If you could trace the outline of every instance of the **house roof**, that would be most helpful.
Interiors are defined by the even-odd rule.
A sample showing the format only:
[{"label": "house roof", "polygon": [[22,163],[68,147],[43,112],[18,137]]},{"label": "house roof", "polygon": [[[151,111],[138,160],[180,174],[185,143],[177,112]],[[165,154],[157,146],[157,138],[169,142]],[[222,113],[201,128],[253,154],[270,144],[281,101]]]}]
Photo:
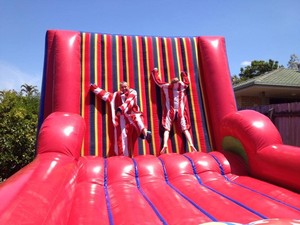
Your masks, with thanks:
[{"label": "house roof", "polygon": [[283,68],[279,68],[279,69],[269,72],[234,85],[233,86],[234,91],[236,95],[241,96],[241,95],[256,96],[263,92],[265,96],[266,92],[269,97],[289,97],[294,96],[300,98],[300,71],[289,69]]}]

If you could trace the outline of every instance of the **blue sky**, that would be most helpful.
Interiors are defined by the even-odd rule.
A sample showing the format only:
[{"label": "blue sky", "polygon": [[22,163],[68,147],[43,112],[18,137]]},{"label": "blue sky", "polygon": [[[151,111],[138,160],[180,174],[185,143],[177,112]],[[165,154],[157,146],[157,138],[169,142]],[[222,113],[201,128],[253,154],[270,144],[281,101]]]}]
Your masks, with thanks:
[{"label": "blue sky", "polygon": [[43,69],[45,34],[48,29],[58,29],[117,34],[140,35],[177,36],[225,36],[229,66],[232,75],[239,73],[240,68],[253,60],[277,60],[282,65],[286,67],[291,54],[300,55],[300,0],[294,0],[171,0],[153,0],[149,1],[137,0],[60,0],[44,1],[0,0],[0,90],[11,89],[19,90],[22,84],[36,85],[40,90]]}]

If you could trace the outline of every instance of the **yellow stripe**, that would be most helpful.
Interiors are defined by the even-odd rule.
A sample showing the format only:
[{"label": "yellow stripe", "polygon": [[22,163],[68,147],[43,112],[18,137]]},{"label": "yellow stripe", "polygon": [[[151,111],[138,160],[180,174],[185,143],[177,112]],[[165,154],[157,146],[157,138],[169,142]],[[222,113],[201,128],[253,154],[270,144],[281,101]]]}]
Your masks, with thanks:
[{"label": "yellow stripe", "polygon": [[[126,36],[124,36],[125,50],[126,55],[125,53],[125,55],[126,59],[125,57],[126,67],[126,80],[128,83],[129,78],[128,80],[129,72],[129,62],[128,53],[129,55],[128,50],[128,37]],[[130,85],[129,82],[128,85]]]},{"label": "yellow stripe", "polygon": [[120,74],[120,61],[119,46],[119,36],[117,35],[115,36],[116,40],[116,53],[115,51],[116,55],[116,60],[117,76],[119,80]]},{"label": "yellow stripe", "polygon": [[166,60],[168,75],[168,82],[171,80],[170,69],[169,57],[168,52],[169,48],[167,40],[167,38],[162,39],[164,40],[165,47],[166,53]]},{"label": "yellow stripe", "polygon": [[[169,46],[168,42],[168,38],[164,38],[165,47],[166,51],[166,60],[168,75],[168,82],[170,82],[172,78],[171,79],[171,74],[169,58],[169,54],[168,54],[171,47],[172,46]],[[180,152],[179,148],[178,137],[179,139],[178,135],[175,135],[174,138],[176,149],[175,149],[177,154],[178,153]],[[172,125],[173,129],[174,129],[174,133],[179,134],[180,134],[180,133],[177,128],[176,126]]]},{"label": "yellow stripe", "polygon": [[[196,118],[195,112],[194,97],[193,89],[191,88],[189,88],[191,100],[191,103],[193,118]],[[186,57],[186,61],[188,70],[187,72],[189,73],[188,71],[190,71],[189,65],[189,61],[187,60],[189,60],[187,50],[186,38],[183,38],[184,48]],[[198,146],[200,148],[201,148],[199,134],[197,121],[192,121],[197,125],[195,126],[197,139],[196,141],[199,143]],[[197,149],[200,151],[202,149]],[[191,151],[191,149],[188,150]],[[193,63],[195,63],[194,61]]]},{"label": "yellow stripe", "polygon": [[[175,38],[175,46],[176,50],[177,64],[179,72],[180,73],[182,69],[180,63],[180,59],[178,47],[178,38]],[[179,78],[181,80],[182,80],[180,75]]]},{"label": "yellow stripe", "polygon": [[[143,113],[143,101],[141,89],[142,89],[141,86],[142,86],[141,83],[141,71],[140,58],[141,60],[140,52],[139,37],[137,36],[135,36],[136,42],[136,49],[137,59],[138,75],[137,74],[139,86],[140,87],[138,91],[139,95],[138,95],[140,102],[139,100],[140,104],[140,108]],[[145,147],[145,141],[142,142],[143,148],[142,146],[143,152],[144,156],[145,154],[146,145]]]},{"label": "yellow stripe", "polygon": [[[95,130],[95,154],[97,157],[99,153],[98,149],[99,149],[98,133],[98,102],[99,101],[95,100],[95,116],[94,120]],[[98,69],[97,71],[98,65],[98,44],[97,46],[98,40],[98,34],[95,34],[94,45],[95,46],[94,51],[94,71],[95,83],[98,84]]]},{"label": "yellow stripe", "polygon": [[[150,120],[151,121],[147,121],[151,123],[151,127],[154,128],[153,113],[152,105],[153,105],[152,99],[151,96],[152,96],[151,93],[151,89],[150,85],[151,85],[150,77],[149,76],[148,89],[148,94],[150,101],[149,108],[150,116],[148,117]],[[146,56],[147,58],[146,57],[147,68],[150,68],[149,61],[149,49],[147,37],[144,37],[145,41],[146,52],[147,52]],[[154,142],[154,138],[152,138],[152,143],[154,154],[155,156],[156,154],[156,146]],[[146,77],[148,75],[147,73]]]},{"label": "yellow stripe", "polygon": [[199,68],[198,53],[197,38],[195,37],[193,37],[193,43],[195,51],[196,58],[196,62],[192,62],[196,64],[197,68]]},{"label": "yellow stripe", "polygon": [[161,65],[161,60],[160,56],[161,50],[159,47],[159,38],[157,37],[154,39],[156,40],[156,44],[157,56],[158,65],[157,66],[159,71],[161,71],[162,66]]},{"label": "yellow stripe", "polygon": [[[108,90],[108,76],[107,72],[108,68],[107,61],[107,36],[105,33],[103,36],[103,43],[104,41],[103,49],[100,50],[103,51],[104,51],[104,69],[103,73],[105,78],[104,81],[104,90]],[[109,128],[108,117],[108,113],[106,113],[104,116],[105,116],[105,131],[106,137],[105,135],[106,140],[106,144],[105,148],[106,152],[106,156],[108,156],[109,152],[109,143],[110,141],[108,133],[109,133],[108,126]],[[106,111],[107,112],[108,112],[109,108],[109,105],[105,103]]]},{"label": "yellow stripe", "polygon": [[[81,89],[82,90],[81,95],[81,115],[84,119],[85,118],[84,109],[85,103],[85,99],[84,95],[85,91],[84,89],[85,77],[85,45],[86,35],[84,32],[82,35],[82,49],[81,56],[82,54],[81,63],[81,72],[82,76]],[[81,151],[81,156],[85,155],[84,154],[84,144],[85,140],[83,139]]]}]

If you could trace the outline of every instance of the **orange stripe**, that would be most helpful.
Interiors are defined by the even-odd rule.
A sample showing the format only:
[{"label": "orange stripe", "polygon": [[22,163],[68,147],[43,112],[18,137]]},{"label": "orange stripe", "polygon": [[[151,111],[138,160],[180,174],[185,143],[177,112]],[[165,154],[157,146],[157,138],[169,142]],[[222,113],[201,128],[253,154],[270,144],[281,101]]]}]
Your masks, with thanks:
[{"label": "orange stripe", "polygon": [[[175,38],[175,48],[177,60],[177,63],[179,72],[181,72],[183,69],[182,63],[182,59],[179,57],[182,55],[181,50],[179,47],[180,47],[180,44],[178,38]],[[179,76],[180,81],[181,80],[181,76]]]},{"label": "orange stripe", "polygon": [[[108,63],[108,35],[103,35],[104,46],[103,52],[104,50],[104,74],[105,78],[104,87],[105,90],[109,90],[108,83],[109,71],[108,73],[109,68]],[[106,154],[108,157],[109,153],[109,142],[111,141],[109,138],[109,128],[108,130],[109,125],[109,121],[108,114],[106,114],[105,117],[105,136],[107,141],[106,144],[105,149],[106,147]],[[106,110],[107,113],[109,110],[109,105],[107,104],[105,104]]]},{"label": "orange stripe", "polygon": [[[166,58],[167,64],[168,78],[168,82],[169,82],[177,75],[173,74],[175,73],[174,69],[173,56],[171,39],[169,38],[164,38],[165,42]],[[173,126],[172,125],[175,134],[174,137],[175,147],[176,145],[175,151],[176,153],[180,153],[181,148],[178,146],[181,146],[182,140],[181,133],[177,126],[174,123]],[[171,150],[174,152],[174,149]],[[171,76],[172,73],[172,78]]]},{"label": "orange stripe", "polygon": [[[95,116],[94,120],[95,132],[95,155],[98,156],[98,147],[99,143],[98,138],[98,129],[99,131],[98,124],[98,118],[99,114],[98,110],[99,106],[98,105],[98,101],[95,101],[95,112],[94,116]],[[98,47],[97,42],[98,38],[98,34],[95,34],[94,37],[94,47],[95,45],[94,54],[94,69],[95,83],[99,84],[98,83],[98,73],[97,69],[98,59],[98,51],[97,53]]]},{"label": "orange stripe", "polygon": [[[84,41],[82,41],[82,82],[84,86],[83,85],[82,93],[83,95],[81,101],[82,99],[82,104],[85,122],[87,127],[90,127],[90,108],[89,103],[90,99],[89,95],[88,97],[89,98],[85,99],[86,93],[90,92],[89,91],[89,84],[86,84],[86,80],[89,79],[90,75],[90,69],[89,71],[90,65],[90,53],[89,55],[90,49],[90,34],[88,33],[83,33],[83,37]],[[86,129],[84,141],[84,149],[82,150],[82,154],[85,155],[90,155],[90,129]]]},{"label": "orange stripe", "polygon": [[157,59],[158,63],[158,66],[157,64],[158,69],[160,72],[162,77],[164,77],[164,66],[162,62],[162,52],[160,46],[161,40],[162,42],[161,38],[157,37],[155,38],[156,40],[156,46],[157,56],[156,56],[158,60]]},{"label": "orange stripe", "polygon": [[[144,76],[142,68],[142,58],[143,60],[141,53],[140,55],[140,50],[141,46],[140,41],[141,39],[137,36],[135,36],[136,46],[137,62],[138,72],[137,77],[138,75],[138,81],[139,87],[140,87],[138,91],[138,95],[140,106],[140,110],[143,112],[144,116],[145,124],[147,124],[147,119],[145,114],[144,105],[144,96],[142,92],[142,88],[144,90],[142,83],[141,77],[142,75]],[[146,148],[145,141],[142,142],[142,147],[143,153],[145,156],[146,150],[145,152]]]},{"label": "orange stripe", "polygon": [[[103,125],[102,119],[103,113],[103,109],[101,108],[102,100],[98,98],[95,99],[96,103],[94,103],[98,106],[96,107],[97,111],[95,111],[95,114],[97,114],[97,121],[94,121],[96,129],[97,129],[97,141],[94,145],[98,147],[95,150],[95,155],[102,156],[104,155],[103,150],[103,138],[102,133],[104,132],[101,132]],[[102,67],[102,61],[101,50],[102,52],[101,45],[101,40],[102,36],[103,35],[99,34],[93,39],[95,39],[94,43],[95,47],[95,52],[94,50],[95,58],[94,56],[95,62],[94,68],[95,70],[95,81],[98,85],[99,87],[103,87],[102,84],[101,78],[102,72],[101,65]]]},{"label": "orange stripe", "polygon": [[[151,64],[150,59],[153,53],[152,48],[150,51],[151,42],[151,38],[147,37],[144,37],[145,41],[145,46],[147,54],[146,55],[146,62],[148,70],[150,67],[152,71],[153,66],[154,68],[153,61]],[[149,118],[152,130],[154,127],[154,121],[153,110],[154,104],[151,97],[152,96],[151,91],[151,79],[150,77],[146,79],[149,79],[148,86],[148,95],[150,100],[150,104],[148,104],[150,113]],[[155,141],[154,136],[155,133],[152,131],[153,138],[152,139],[152,143],[151,143],[153,147],[154,155],[156,155],[156,144],[153,142]],[[149,75],[148,73],[146,76]],[[150,43],[150,44],[148,43],[149,41]],[[149,71],[148,71],[149,73],[151,72]]]},{"label": "orange stripe", "polygon": [[[82,47],[81,56],[82,54],[81,63],[81,72],[82,76],[81,89],[81,115],[84,119],[85,117],[85,109],[84,111],[85,105],[85,99],[84,95],[85,91],[84,87],[85,85],[85,46],[86,35],[84,32],[82,35]],[[85,143],[85,139],[83,139],[81,150],[81,156],[83,156],[85,155],[84,150]]]},{"label": "orange stripe", "polygon": [[[128,80],[129,72],[129,58],[128,53],[129,55],[128,51],[129,53],[128,46],[128,37],[126,36],[124,37],[125,47],[125,55],[126,59],[125,57],[126,67],[126,80]],[[130,85],[130,83],[127,84]]]},{"label": "orange stripe", "polygon": [[[140,108],[144,115],[145,125],[150,124],[153,132],[152,148],[155,156],[158,152],[160,147],[159,130],[156,124],[162,119],[157,117],[157,112],[162,109],[160,105],[156,105],[155,99],[156,91],[156,86],[148,74],[144,74],[144,67],[150,72],[154,67],[158,67],[163,80],[164,76],[164,72],[167,72],[169,82],[178,68],[179,72],[186,66],[188,72],[191,76],[190,98],[191,102],[190,108],[191,122],[194,130],[195,144],[197,143],[199,150],[205,148],[206,141],[203,133],[204,131],[201,123],[204,115],[199,114],[200,101],[198,89],[202,85],[195,82],[198,78],[191,77],[200,71],[195,71],[199,66],[197,56],[197,38],[169,38],[132,36],[115,36],[117,42],[112,42],[112,35],[103,35],[103,42],[99,41],[102,35],[95,33],[95,49],[88,49],[90,44],[88,38],[90,34],[82,33],[82,56],[81,61],[82,65],[81,102],[81,113],[86,122],[89,120],[89,101],[88,103],[89,86],[88,81],[90,74],[88,62],[90,57],[90,50],[94,55],[94,61],[90,63],[95,66],[95,82],[100,84],[103,75],[104,77],[102,86],[105,90],[113,92],[117,82],[119,83],[121,78],[127,79],[128,84],[134,88],[134,81],[135,79],[138,95]],[[95,155],[109,156],[109,149],[111,141],[110,136],[111,117],[109,113],[103,113],[101,107],[101,100],[95,102],[95,116],[94,120],[95,132]],[[174,124],[173,128],[175,134],[173,138],[173,143],[177,146],[174,150],[170,145],[168,149],[181,154],[184,148],[182,148],[183,140],[178,128]],[[140,154],[148,154],[150,148],[147,142],[139,142],[140,148]],[[84,141],[81,150],[82,155],[86,154],[89,149],[85,148],[91,143],[87,134]],[[163,44],[166,55],[165,59],[162,56],[162,48]],[[109,104],[105,104],[106,112],[110,111]],[[102,141],[102,137],[107,140],[105,147]],[[101,153],[104,146],[106,152]],[[186,65],[183,65],[185,55]],[[101,50],[101,43],[105,44]],[[157,58],[157,65],[155,65],[155,58]],[[105,65],[100,65],[103,60]],[[105,118],[102,125],[102,117]],[[203,95],[202,88],[199,89]],[[116,63],[111,61],[116,59]],[[104,53],[104,59],[101,58]]]}]

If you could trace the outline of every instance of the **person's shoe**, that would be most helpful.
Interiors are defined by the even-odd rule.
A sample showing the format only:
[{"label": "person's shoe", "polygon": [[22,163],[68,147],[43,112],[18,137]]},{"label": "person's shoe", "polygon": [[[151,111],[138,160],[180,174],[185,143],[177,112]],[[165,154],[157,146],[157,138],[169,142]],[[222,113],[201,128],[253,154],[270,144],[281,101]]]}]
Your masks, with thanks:
[{"label": "person's shoe", "polygon": [[166,146],[162,148],[160,152],[160,154],[165,154],[167,151],[167,146]]},{"label": "person's shoe", "polygon": [[151,131],[147,131],[147,133],[145,137],[145,139],[149,144],[152,140],[152,135]]}]

